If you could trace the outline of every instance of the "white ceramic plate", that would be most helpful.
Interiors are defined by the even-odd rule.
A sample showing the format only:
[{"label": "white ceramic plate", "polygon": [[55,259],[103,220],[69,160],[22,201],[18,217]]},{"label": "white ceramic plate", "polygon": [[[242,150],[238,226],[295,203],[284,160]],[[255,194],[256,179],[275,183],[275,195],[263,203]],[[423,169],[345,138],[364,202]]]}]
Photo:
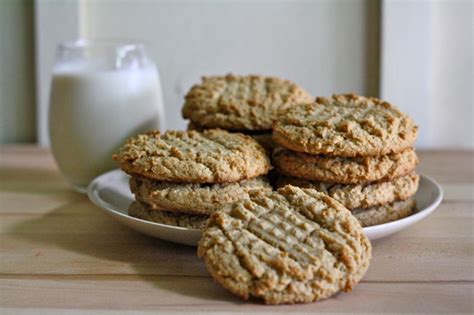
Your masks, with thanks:
[{"label": "white ceramic plate", "polygon": [[[130,177],[119,170],[113,170],[102,175],[94,179],[88,187],[88,196],[92,202],[108,214],[120,222],[138,231],[154,237],[173,242],[195,246],[201,236],[201,231],[194,229],[190,229],[166,225],[147,221],[132,217],[127,214],[128,205],[134,200],[133,194],[130,192],[128,182]],[[397,232],[421,220],[433,212],[440,203],[443,195],[441,187],[432,179],[426,176],[420,175],[420,182],[418,191],[414,197],[417,203],[417,209],[419,210],[408,217],[388,223],[364,228],[366,235],[372,240],[384,237]]]}]

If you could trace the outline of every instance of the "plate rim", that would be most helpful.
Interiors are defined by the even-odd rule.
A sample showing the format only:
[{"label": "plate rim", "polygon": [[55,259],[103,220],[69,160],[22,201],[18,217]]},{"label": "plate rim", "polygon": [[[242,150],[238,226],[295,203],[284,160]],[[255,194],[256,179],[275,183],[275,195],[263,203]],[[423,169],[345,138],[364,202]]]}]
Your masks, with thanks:
[{"label": "plate rim", "polygon": [[120,172],[124,175],[130,176],[117,168],[104,173],[100,175],[93,179],[88,186],[87,191],[87,195],[90,201],[99,208],[107,213],[119,216],[125,219],[137,222],[143,223],[150,226],[157,226],[162,227],[167,229],[187,231],[200,232],[201,230],[197,229],[180,227],[149,221],[134,217],[127,214],[123,213],[108,206],[106,202],[102,200],[99,196],[94,193],[94,188],[97,186],[100,179],[114,173]]},{"label": "plate rim", "polygon": [[372,232],[370,233],[375,233],[382,228],[390,228],[398,225],[403,223],[412,221],[418,218],[421,220],[427,216],[435,210],[436,210],[441,203],[444,197],[443,189],[439,183],[430,176],[425,175],[421,173],[417,173],[420,177],[420,179],[425,179],[436,187],[437,192],[436,197],[429,205],[420,210],[415,213],[403,218],[397,220],[363,228],[365,233]]},{"label": "plate rim", "polygon": [[[177,226],[173,226],[141,219],[129,215],[112,208],[95,193],[97,185],[99,184],[100,180],[114,173],[120,173],[123,175],[130,176],[118,168],[116,168],[100,175],[93,179],[88,186],[87,191],[87,195],[91,202],[102,210],[109,214],[119,216],[124,219],[146,224],[151,227],[157,226],[162,228],[176,230],[176,231],[197,232],[202,232],[199,229],[187,228]],[[393,221],[363,228],[365,234],[382,232],[380,230],[395,228],[411,221],[417,221],[421,220],[438,208],[444,197],[444,193],[440,184],[430,176],[421,173],[417,173],[420,177],[420,179],[426,180],[435,187],[437,191],[435,199],[427,206],[415,213],[403,218]]]}]

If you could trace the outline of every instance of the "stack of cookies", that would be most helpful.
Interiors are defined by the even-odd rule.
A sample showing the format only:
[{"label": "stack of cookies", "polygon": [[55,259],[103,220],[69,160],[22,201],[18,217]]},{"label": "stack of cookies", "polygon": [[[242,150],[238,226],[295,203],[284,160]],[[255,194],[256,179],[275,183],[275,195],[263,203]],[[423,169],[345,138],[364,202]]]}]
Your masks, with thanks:
[{"label": "stack of cookies", "polygon": [[272,167],[264,149],[251,136],[214,129],[201,132],[193,131],[168,131],[162,134],[158,131],[152,131],[130,139],[114,157],[122,170],[131,175],[130,188],[137,200],[130,205],[129,214],[142,219],[164,224],[196,229],[203,229],[210,214],[226,204],[248,198],[248,192],[253,189],[268,191],[272,189],[265,176]]},{"label": "stack of cookies", "polygon": [[278,78],[253,75],[245,76],[229,75],[223,76],[203,77],[201,83],[193,86],[185,97],[185,101],[182,111],[183,118],[191,120],[187,129],[202,130],[212,128],[219,128],[234,132],[241,132],[252,136],[270,152],[273,147],[273,143],[271,138],[272,126],[279,112],[301,103],[313,102],[313,98],[309,93],[292,82]]},{"label": "stack of cookies", "polygon": [[416,204],[411,198],[418,188],[419,176],[414,172],[418,159],[412,147],[417,135],[417,127],[412,120],[392,105],[375,98],[366,98],[352,94],[335,95],[330,98],[318,97],[314,103],[304,104],[290,109],[280,116],[274,125],[273,139],[280,147],[274,149],[273,162],[280,174],[277,186],[282,187],[289,184],[323,192],[342,203],[365,226],[377,225],[402,218],[411,214]]}]

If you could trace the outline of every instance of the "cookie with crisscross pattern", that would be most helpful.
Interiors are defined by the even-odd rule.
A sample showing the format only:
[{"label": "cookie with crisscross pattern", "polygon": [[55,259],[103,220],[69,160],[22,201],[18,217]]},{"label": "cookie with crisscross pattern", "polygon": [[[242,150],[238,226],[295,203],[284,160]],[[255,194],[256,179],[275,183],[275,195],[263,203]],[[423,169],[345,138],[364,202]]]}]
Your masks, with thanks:
[{"label": "cookie with crisscross pattern", "polygon": [[220,128],[228,130],[265,131],[271,130],[274,121],[280,111],[300,103],[313,102],[313,97],[307,92],[293,82],[273,77],[254,75],[241,76],[229,74],[225,76],[211,76],[202,78],[202,82],[192,87],[185,97],[185,101],[182,111],[183,117],[190,120],[194,126],[202,129],[211,128]]},{"label": "cookie with crisscross pattern", "polygon": [[264,149],[252,137],[237,133],[230,133],[226,131],[217,129],[212,129],[201,132],[193,131],[168,131],[164,133],[157,131],[152,131],[130,139],[114,157],[124,171],[132,175],[139,175],[161,181],[191,183],[220,183],[233,182],[255,177],[266,174],[271,168],[270,161]]},{"label": "cookie with crisscross pattern", "polygon": [[279,144],[291,150],[313,154],[322,154],[347,157],[381,155],[399,152],[412,146],[417,136],[417,127],[411,118],[398,110],[395,106],[376,98],[368,98],[351,94],[334,95],[330,98],[318,97],[314,103],[300,105],[289,109],[279,116],[273,127],[273,139]]},{"label": "cookie with crisscross pattern", "polygon": [[311,302],[326,298],[341,290],[350,291],[367,271],[371,255],[371,245],[356,218],[338,202],[330,197],[313,189],[303,189],[291,186],[286,186],[275,192],[250,191],[250,198],[228,206],[212,215],[200,241],[198,247],[198,254],[204,258],[207,267],[214,279],[233,293],[245,299],[251,296],[263,299],[266,304]]}]

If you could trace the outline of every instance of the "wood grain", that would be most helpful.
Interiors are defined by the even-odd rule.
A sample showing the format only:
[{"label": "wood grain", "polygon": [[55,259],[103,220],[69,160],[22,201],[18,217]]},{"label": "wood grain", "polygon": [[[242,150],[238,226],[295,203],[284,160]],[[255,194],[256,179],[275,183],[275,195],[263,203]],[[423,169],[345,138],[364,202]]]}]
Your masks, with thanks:
[{"label": "wood grain", "polygon": [[418,170],[439,180],[445,192],[445,199],[436,212],[423,221],[395,235],[374,242],[373,259],[368,273],[352,293],[342,293],[324,302],[304,305],[272,307],[261,305],[256,301],[243,302],[235,298],[213,282],[200,259],[195,256],[195,248],[153,239],[131,230],[112,220],[92,205],[85,196],[70,191],[59,173],[49,152],[32,146],[14,146],[0,148],[0,314],[50,314],[84,310],[105,315],[118,310],[127,313],[164,311],[280,312],[401,313],[432,313],[473,312],[474,268],[474,154],[470,152],[419,152],[421,163]]},{"label": "wood grain", "polygon": [[135,276],[124,278],[98,276],[84,277],[58,277],[47,279],[27,277],[0,278],[0,288],[5,294],[4,306],[12,308],[41,308],[54,306],[58,308],[67,309],[81,308],[87,310],[100,309],[119,310],[188,311],[192,312],[223,311],[253,311],[286,313],[305,312],[353,312],[357,313],[414,312],[446,313],[469,312],[472,306],[470,300],[474,287],[473,283],[362,283],[349,293],[340,293],[330,299],[313,304],[267,306],[255,301],[246,302],[238,300],[207,277],[150,276],[146,277]]},{"label": "wood grain", "polygon": [[[75,207],[62,207],[46,215],[32,216],[4,214],[0,223],[0,232],[1,236],[0,251],[5,254],[0,263],[0,274],[66,274],[72,272],[76,274],[137,274],[166,275],[171,274],[184,275],[208,275],[201,261],[196,258],[194,248],[157,240],[135,232],[110,219],[96,209],[90,209],[82,213]],[[396,235],[374,242],[373,264],[363,281],[379,281],[474,280],[474,275],[464,273],[471,264],[468,257],[473,257],[472,236],[472,228],[474,224],[472,205],[466,203],[442,204],[430,218]],[[432,260],[448,264],[453,270],[449,273],[438,273],[439,264],[431,264]],[[404,259],[397,259],[397,253],[404,253]],[[399,273],[400,267],[408,271]]]}]

